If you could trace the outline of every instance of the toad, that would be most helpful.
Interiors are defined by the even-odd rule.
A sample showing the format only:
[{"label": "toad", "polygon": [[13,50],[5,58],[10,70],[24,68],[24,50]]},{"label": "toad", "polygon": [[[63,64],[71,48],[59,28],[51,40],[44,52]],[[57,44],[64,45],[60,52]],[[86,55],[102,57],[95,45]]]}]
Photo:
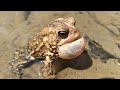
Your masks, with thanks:
[{"label": "toad", "polygon": [[24,66],[25,66],[30,62],[37,59],[41,58],[45,59],[42,62],[44,63],[40,69],[39,74],[43,76],[43,77],[48,79],[53,78],[55,78],[55,75],[53,74],[52,67],[53,61],[57,60],[58,56],[59,57],[65,60],[69,60],[73,58],[78,57],[84,50],[86,41],[85,40],[81,35],[80,31],[75,27],[75,19],[72,17],[68,17],[66,18],[59,18],[56,20],[52,22],[44,28],[43,29],[43,30],[39,32],[35,35],[31,37],[28,41],[27,45],[25,48],[21,48],[16,51],[15,54],[14,58],[12,62],[13,63],[10,63],[13,69],[16,70],[17,73],[18,71],[20,76],[20,72]]}]

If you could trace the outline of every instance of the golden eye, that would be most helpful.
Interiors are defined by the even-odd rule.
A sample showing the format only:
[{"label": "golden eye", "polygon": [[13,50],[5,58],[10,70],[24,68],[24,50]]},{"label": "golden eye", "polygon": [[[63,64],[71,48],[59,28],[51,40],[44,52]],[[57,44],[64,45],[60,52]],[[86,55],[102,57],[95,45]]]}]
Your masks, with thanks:
[{"label": "golden eye", "polygon": [[58,31],[58,36],[62,38],[66,38],[67,37],[69,33],[68,30],[60,30],[62,31]]}]

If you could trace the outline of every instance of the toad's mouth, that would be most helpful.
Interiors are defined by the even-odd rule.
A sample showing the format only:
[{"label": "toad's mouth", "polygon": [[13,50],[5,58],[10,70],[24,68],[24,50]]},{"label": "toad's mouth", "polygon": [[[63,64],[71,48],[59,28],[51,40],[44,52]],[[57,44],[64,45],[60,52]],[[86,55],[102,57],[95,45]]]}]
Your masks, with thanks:
[{"label": "toad's mouth", "polygon": [[86,42],[84,38],[82,38],[84,37],[80,38],[72,42],[65,44],[61,46],[58,46],[58,53],[60,58],[66,59],[70,59],[74,58],[78,56],[84,51],[85,45]]}]

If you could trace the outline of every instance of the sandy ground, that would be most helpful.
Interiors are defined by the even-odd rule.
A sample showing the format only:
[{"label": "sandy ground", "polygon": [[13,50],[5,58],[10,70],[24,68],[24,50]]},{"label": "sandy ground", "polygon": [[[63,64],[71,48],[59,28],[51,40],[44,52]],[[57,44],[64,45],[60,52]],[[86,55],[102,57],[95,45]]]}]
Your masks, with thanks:
[{"label": "sandy ground", "polygon": [[[66,17],[71,16],[75,18],[76,20],[76,27],[78,27],[84,37],[86,34],[90,39],[98,43],[102,48],[99,49],[92,45],[93,50],[92,48],[91,50],[90,44],[86,44],[86,50],[84,51],[82,55],[72,60],[67,61],[65,60],[60,59],[55,61],[53,69],[54,69],[55,73],[57,73],[57,78],[60,79],[105,79],[110,78],[119,79],[120,77],[120,67],[117,63],[117,59],[118,61],[120,57],[120,12],[115,11],[109,12],[97,12],[93,11],[89,12],[83,11],[35,11],[21,11],[23,12],[17,11],[1,11],[0,14],[0,78],[3,79],[15,79],[17,75],[15,75],[10,72],[8,63],[12,60],[15,50],[20,46],[25,46],[27,42],[28,38],[29,38],[39,31],[49,23],[54,20],[60,17]],[[23,78],[26,79],[41,79],[38,75],[38,69],[40,65],[39,61],[38,63],[33,64],[25,69]]]}]

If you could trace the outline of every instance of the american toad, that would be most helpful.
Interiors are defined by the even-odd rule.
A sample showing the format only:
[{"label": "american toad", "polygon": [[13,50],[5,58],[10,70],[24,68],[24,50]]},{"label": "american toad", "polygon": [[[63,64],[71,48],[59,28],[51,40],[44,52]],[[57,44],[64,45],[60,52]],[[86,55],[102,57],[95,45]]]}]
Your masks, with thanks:
[{"label": "american toad", "polygon": [[62,58],[66,60],[74,58],[80,55],[83,51],[85,47],[85,40],[81,35],[80,31],[75,27],[75,21],[73,17],[70,17],[66,18],[59,18],[48,25],[41,31],[39,32],[28,40],[28,44],[27,44],[26,48],[22,48],[17,50],[15,53],[15,57],[11,64],[12,68],[17,72],[19,72],[18,76],[19,74],[20,76],[20,72],[22,68],[30,62],[34,60],[36,60],[36,58],[44,58],[43,64],[44,63],[40,69],[40,75],[41,73],[44,78],[52,78],[56,75],[53,75],[52,66],[52,62],[58,58],[58,57]]}]

